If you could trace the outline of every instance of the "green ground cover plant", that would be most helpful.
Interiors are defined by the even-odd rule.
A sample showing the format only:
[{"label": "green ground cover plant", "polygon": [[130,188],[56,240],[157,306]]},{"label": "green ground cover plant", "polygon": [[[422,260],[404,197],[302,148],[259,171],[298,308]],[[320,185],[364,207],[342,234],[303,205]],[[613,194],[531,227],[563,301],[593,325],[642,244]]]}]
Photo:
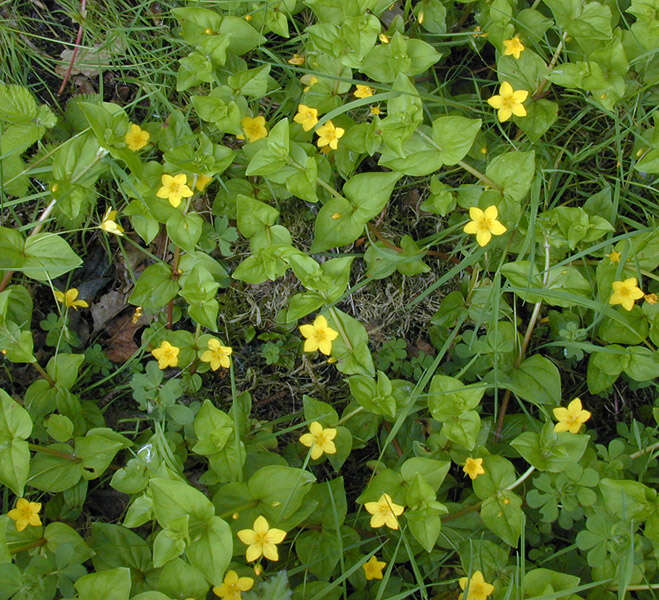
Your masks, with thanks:
[{"label": "green ground cover plant", "polygon": [[0,600],[386,600],[459,598],[463,600],[652,599],[659,597],[659,413],[658,196],[659,154],[659,5],[656,0],[419,0],[65,0],[0,0],[0,484]]}]

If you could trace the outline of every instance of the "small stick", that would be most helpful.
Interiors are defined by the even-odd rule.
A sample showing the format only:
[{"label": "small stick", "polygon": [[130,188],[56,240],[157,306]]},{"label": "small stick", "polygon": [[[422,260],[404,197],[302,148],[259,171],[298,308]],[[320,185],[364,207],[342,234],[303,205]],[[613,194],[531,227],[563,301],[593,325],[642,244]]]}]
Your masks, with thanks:
[{"label": "small stick", "polygon": [[81,0],[81,7],[80,12],[81,16],[81,20],[77,34],[74,48],[70,62],[60,87],[57,93],[58,96],[61,95],[65,88],[71,75],[73,67],[79,51],[83,32],[83,24],[86,13],[86,0]]}]

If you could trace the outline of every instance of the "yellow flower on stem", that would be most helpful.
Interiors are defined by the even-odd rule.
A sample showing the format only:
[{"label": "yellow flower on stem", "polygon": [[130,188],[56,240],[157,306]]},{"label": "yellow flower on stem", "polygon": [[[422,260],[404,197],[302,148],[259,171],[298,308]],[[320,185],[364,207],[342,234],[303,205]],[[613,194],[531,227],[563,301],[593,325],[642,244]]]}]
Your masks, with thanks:
[{"label": "yellow flower on stem", "polygon": [[356,88],[353,94],[356,98],[366,98],[370,97],[374,94],[375,90],[371,87],[367,85],[356,84]]},{"label": "yellow flower on stem", "polygon": [[161,186],[156,194],[157,197],[163,199],[167,199],[171,205],[175,208],[180,205],[182,198],[187,198],[192,196],[193,194],[192,190],[186,185],[187,177],[184,173],[173,176],[164,173],[161,178]]},{"label": "yellow flower on stem", "polygon": [[484,211],[477,207],[470,207],[469,214],[471,221],[464,226],[463,231],[469,234],[476,234],[476,241],[482,248],[490,242],[492,235],[502,235],[508,230],[502,223],[497,220],[498,212],[496,205],[491,205]]},{"label": "yellow flower on stem", "polygon": [[331,354],[332,341],[338,337],[338,332],[330,328],[325,317],[319,314],[312,324],[301,325],[299,329],[302,335],[306,338],[303,348],[304,352],[312,352],[317,350],[326,355]]},{"label": "yellow flower on stem", "polygon": [[131,123],[127,133],[125,134],[124,141],[131,151],[138,151],[147,145],[150,138],[150,133],[147,131],[142,129],[139,125]]},{"label": "yellow flower on stem", "polygon": [[400,516],[404,510],[404,506],[395,504],[389,494],[383,493],[377,502],[368,502],[364,504],[366,511],[371,514],[370,525],[373,528],[378,528],[384,525],[395,530],[399,528],[397,516]]},{"label": "yellow flower on stem", "polygon": [[212,177],[208,176],[204,174],[202,174],[197,177],[195,184],[195,189],[200,192],[204,190],[212,180]]},{"label": "yellow flower on stem", "polygon": [[567,408],[563,407],[558,407],[553,409],[553,414],[558,421],[554,428],[554,432],[568,432],[576,434],[584,423],[591,417],[591,412],[583,409],[580,398],[575,398],[569,403]]},{"label": "yellow flower on stem", "polygon": [[382,112],[379,105],[374,105],[376,106],[371,106],[369,110],[369,114],[374,116],[375,115],[380,115]]},{"label": "yellow flower on stem", "polygon": [[305,131],[309,131],[315,126],[318,121],[318,113],[317,109],[302,104],[298,104],[298,113],[294,117],[294,122],[301,124],[304,130]]},{"label": "yellow flower on stem", "polygon": [[485,474],[485,471],[482,465],[483,461],[483,458],[474,458],[468,457],[465,462],[463,469],[464,473],[468,475],[472,480],[476,479],[480,474]]},{"label": "yellow flower on stem", "polygon": [[118,212],[110,207],[106,211],[103,217],[101,224],[99,225],[100,229],[108,233],[111,233],[115,235],[122,236],[124,231],[123,227],[115,221]]},{"label": "yellow flower on stem", "polygon": [[508,40],[503,40],[504,48],[504,55],[512,55],[516,60],[520,58],[521,54],[525,49],[525,47],[517,34],[514,37]]},{"label": "yellow flower on stem", "polygon": [[251,117],[246,116],[241,121],[241,126],[249,142],[253,142],[263,138],[267,137],[268,133],[267,129],[265,126],[265,119],[263,116]]},{"label": "yellow flower on stem", "polygon": [[310,453],[313,460],[320,458],[324,453],[329,454],[335,454],[337,451],[335,444],[332,440],[334,440],[338,431],[334,428],[323,428],[319,422],[315,421],[311,423],[309,429],[311,431],[300,436],[299,441],[305,446],[311,449]]},{"label": "yellow flower on stem", "polygon": [[178,366],[178,357],[180,350],[178,347],[172,345],[167,341],[163,341],[159,347],[152,350],[151,353],[158,361],[158,366],[160,369],[164,369],[168,367],[174,367]]},{"label": "yellow flower on stem", "polygon": [[612,263],[619,263],[622,254],[614,250],[612,252],[607,255],[607,257],[611,262]]},{"label": "yellow flower on stem", "polygon": [[279,559],[278,550],[276,545],[282,542],[286,536],[286,532],[280,529],[270,528],[268,522],[265,517],[259,515],[254,522],[253,529],[244,529],[237,532],[237,536],[242,542],[248,546],[246,552],[246,561],[252,562],[263,556],[269,560],[276,561]]},{"label": "yellow flower on stem", "polygon": [[609,299],[609,305],[615,305],[620,304],[626,311],[631,311],[634,305],[636,300],[644,297],[644,293],[642,291],[637,285],[637,280],[634,276],[625,280],[612,282],[612,286],[613,292]]},{"label": "yellow flower on stem", "polygon": [[250,577],[239,577],[236,571],[230,569],[225,575],[223,582],[220,586],[213,586],[213,592],[214,594],[224,600],[240,600],[242,596],[242,591],[248,591],[254,586],[254,580]]},{"label": "yellow flower on stem", "polygon": [[649,304],[653,305],[657,303],[658,297],[657,299],[657,294],[653,293],[649,293],[651,294],[645,294],[644,297],[645,301]]},{"label": "yellow flower on stem", "polygon": [[35,526],[41,526],[42,523],[38,514],[41,509],[42,504],[37,502],[30,502],[24,498],[17,499],[16,507],[8,512],[9,518],[15,521],[17,531],[22,532],[28,525]]},{"label": "yellow flower on stem", "polygon": [[316,130],[319,137],[316,143],[319,148],[326,146],[329,146],[331,149],[336,150],[338,146],[338,140],[344,135],[345,131],[343,128],[337,127],[330,120]]},{"label": "yellow flower on stem", "polygon": [[378,38],[382,44],[387,44],[390,42],[390,38],[384,33],[380,33],[378,36]]},{"label": "yellow flower on stem", "polygon": [[319,80],[316,76],[309,74],[305,74],[300,78],[300,82],[305,86],[303,90],[304,93],[308,92]]},{"label": "yellow flower on stem", "polygon": [[367,580],[379,579],[379,580],[383,579],[382,570],[386,567],[387,563],[382,561],[378,561],[374,554],[369,560],[362,565]]},{"label": "yellow flower on stem", "polygon": [[86,301],[77,299],[79,292],[77,288],[72,288],[63,293],[63,292],[57,290],[54,291],[56,300],[64,305],[69,308],[73,308],[76,310],[80,307],[84,308],[88,308],[88,304]]},{"label": "yellow flower on stem", "polygon": [[219,367],[230,368],[230,361],[229,357],[232,353],[232,347],[223,346],[218,338],[212,338],[207,342],[208,350],[204,351],[200,358],[204,362],[210,363],[210,368],[215,372]]},{"label": "yellow flower on stem", "polygon": [[292,57],[289,58],[287,62],[290,64],[298,66],[304,65],[305,61],[305,57],[299,54],[295,53]]},{"label": "yellow flower on stem", "polygon": [[499,94],[491,97],[487,100],[489,105],[498,110],[497,116],[500,122],[505,122],[513,115],[524,118],[527,114],[526,110],[522,103],[527,99],[529,91],[525,90],[521,90],[515,91],[509,83],[505,81],[500,85]]},{"label": "yellow flower on stem", "polygon": [[486,600],[488,596],[492,594],[494,586],[486,582],[481,571],[477,570],[473,574],[471,578],[465,577],[460,578],[458,582],[461,590],[469,589],[466,598],[464,597],[464,593],[459,594],[459,600]]}]

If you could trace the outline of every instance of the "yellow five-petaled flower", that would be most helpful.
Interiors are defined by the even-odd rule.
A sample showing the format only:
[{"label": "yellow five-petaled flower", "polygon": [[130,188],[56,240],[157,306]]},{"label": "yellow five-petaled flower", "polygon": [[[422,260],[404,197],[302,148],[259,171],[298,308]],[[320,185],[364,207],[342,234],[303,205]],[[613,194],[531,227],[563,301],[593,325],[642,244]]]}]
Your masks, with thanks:
[{"label": "yellow five-petaled flower", "polygon": [[487,100],[489,105],[498,110],[497,116],[500,122],[505,122],[513,115],[524,118],[527,114],[526,110],[522,103],[527,99],[529,91],[525,90],[514,90],[510,83],[505,81],[500,85],[499,94],[491,97]]},{"label": "yellow five-petaled flower", "polygon": [[265,517],[259,515],[254,522],[253,529],[244,529],[237,532],[237,536],[242,542],[248,546],[246,552],[246,560],[250,562],[254,561],[263,556],[269,560],[276,561],[279,559],[278,550],[276,545],[282,542],[286,536],[286,532],[280,529],[270,528],[268,522]]},{"label": "yellow five-petaled flower", "polygon": [[522,53],[525,49],[525,47],[517,34],[511,39],[503,41],[504,47],[504,55],[512,55],[515,59],[519,59]]},{"label": "yellow five-petaled flower", "polygon": [[150,136],[148,131],[142,129],[139,125],[131,123],[127,132],[123,140],[131,151],[138,151],[148,144]]},{"label": "yellow five-petaled flower", "polygon": [[496,205],[491,205],[484,211],[477,207],[470,207],[469,212],[471,220],[464,226],[463,231],[469,234],[476,234],[477,243],[482,247],[486,245],[490,242],[492,235],[502,235],[508,230],[502,223],[497,220],[498,212]]},{"label": "yellow five-petaled flower", "polygon": [[214,371],[221,367],[226,368],[230,368],[230,359],[229,357],[232,353],[232,348],[227,346],[223,346],[221,342],[216,338],[209,339],[207,344],[208,350],[204,351],[200,357],[202,361],[210,363],[210,368]]},{"label": "yellow five-petaled flower", "polygon": [[353,94],[356,98],[367,98],[373,95],[375,91],[373,88],[367,85],[360,84],[356,84],[356,88]]},{"label": "yellow five-petaled flower", "polygon": [[345,131],[343,128],[335,126],[330,120],[316,130],[319,137],[316,143],[319,148],[327,146],[335,151],[338,147],[338,140],[344,135]]},{"label": "yellow five-petaled flower", "polygon": [[568,432],[576,434],[584,423],[591,417],[591,412],[583,409],[580,398],[575,398],[569,403],[567,408],[563,407],[558,407],[553,409],[553,414],[558,421],[554,428],[554,432]]},{"label": "yellow five-petaled flower", "polygon": [[161,178],[162,185],[155,195],[159,198],[168,200],[172,206],[176,208],[180,205],[182,198],[187,198],[192,196],[193,194],[192,190],[186,185],[187,177],[184,173],[173,176],[164,173]]},{"label": "yellow five-petaled flower", "polygon": [[303,104],[299,104],[297,113],[294,117],[294,122],[301,124],[304,130],[305,131],[309,131],[315,126],[318,121],[318,110]]},{"label": "yellow five-petaled flower", "polygon": [[469,589],[466,598],[464,597],[464,593],[459,594],[459,600],[486,600],[488,596],[490,596],[494,590],[494,586],[486,582],[481,571],[477,570],[473,574],[471,578],[465,577],[460,578],[458,582],[461,590]]},{"label": "yellow five-petaled flower", "polygon": [[77,299],[79,292],[77,288],[72,288],[63,293],[63,292],[57,290],[54,291],[56,300],[61,303],[62,303],[67,307],[72,308],[76,311],[78,307],[86,308],[90,305],[84,300],[79,300]]},{"label": "yellow five-petaled flower", "polygon": [[300,436],[299,441],[305,446],[311,448],[310,453],[313,460],[318,459],[323,453],[330,454],[335,454],[337,450],[335,444],[332,440],[334,440],[338,431],[334,428],[323,428],[319,422],[315,421],[311,423],[309,429],[311,431]]},{"label": "yellow five-petaled flower", "polygon": [[338,337],[338,332],[330,328],[325,317],[319,314],[312,324],[305,324],[300,326],[299,329],[303,336],[306,337],[303,348],[304,352],[312,352],[317,350],[326,355],[331,354],[332,341]]},{"label": "yellow five-petaled flower", "polygon": [[105,232],[115,234],[113,235],[123,236],[124,229],[120,224],[115,221],[118,212],[110,207],[106,211],[100,224],[99,228]]},{"label": "yellow five-petaled flower", "polygon": [[16,507],[8,512],[8,517],[14,521],[18,532],[23,531],[28,525],[35,526],[41,526],[42,523],[38,514],[41,509],[41,503],[35,502],[30,502],[24,498],[17,499]]},{"label": "yellow five-petaled flower", "polygon": [[254,582],[253,578],[249,577],[239,577],[238,573],[233,570],[229,570],[225,575],[223,582],[221,585],[213,587],[213,593],[217,596],[224,600],[240,600],[242,596],[242,592],[250,590],[253,586]]},{"label": "yellow five-petaled flower", "polygon": [[265,126],[265,118],[262,116],[253,117],[246,116],[241,121],[241,126],[249,142],[253,142],[263,138],[267,137],[268,133],[267,129]]},{"label": "yellow five-petaled flower", "polygon": [[361,565],[363,566],[365,577],[368,580],[379,579],[379,580],[383,579],[382,570],[386,567],[387,563],[382,561],[377,560],[376,556],[374,555],[369,559],[370,560]]},{"label": "yellow five-petaled flower", "polygon": [[404,506],[395,504],[389,494],[383,493],[380,497],[377,502],[368,502],[364,504],[366,511],[372,515],[370,522],[370,526],[374,528],[378,528],[384,525],[395,530],[399,528],[397,517],[401,515],[404,510]]},{"label": "yellow five-petaled flower", "polygon": [[164,369],[168,367],[174,367],[178,366],[178,357],[180,350],[178,347],[172,345],[168,341],[164,340],[159,347],[152,350],[151,353],[158,361],[158,366],[160,369]]},{"label": "yellow five-petaled flower", "polygon": [[622,281],[613,281],[612,286],[613,292],[609,299],[609,304],[614,305],[620,304],[626,311],[631,311],[634,305],[636,300],[644,297],[644,293],[637,285],[637,280],[634,276]]},{"label": "yellow five-petaled flower", "polygon": [[474,458],[468,457],[465,462],[463,469],[464,473],[468,475],[472,480],[476,479],[480,474],[485,474],[485,471],[482,465],[483,461],[483,458]]}]

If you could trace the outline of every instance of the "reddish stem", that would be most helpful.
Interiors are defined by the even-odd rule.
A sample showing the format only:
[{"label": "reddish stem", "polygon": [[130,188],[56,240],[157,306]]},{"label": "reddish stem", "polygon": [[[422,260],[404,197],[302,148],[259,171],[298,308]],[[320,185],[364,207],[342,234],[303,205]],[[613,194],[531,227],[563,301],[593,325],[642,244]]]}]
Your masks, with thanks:
[{"label": "reddish stem", "polygon": [[86,0],[81,0],[81,6],[80,10],[81,20],[77,34],[75,44],[70,63],[65,74],[64,78],[56,95],[61,95],[65,88],[71,75],[73,67],[79,51],[83,32],[83,24],[86,13]]}]

